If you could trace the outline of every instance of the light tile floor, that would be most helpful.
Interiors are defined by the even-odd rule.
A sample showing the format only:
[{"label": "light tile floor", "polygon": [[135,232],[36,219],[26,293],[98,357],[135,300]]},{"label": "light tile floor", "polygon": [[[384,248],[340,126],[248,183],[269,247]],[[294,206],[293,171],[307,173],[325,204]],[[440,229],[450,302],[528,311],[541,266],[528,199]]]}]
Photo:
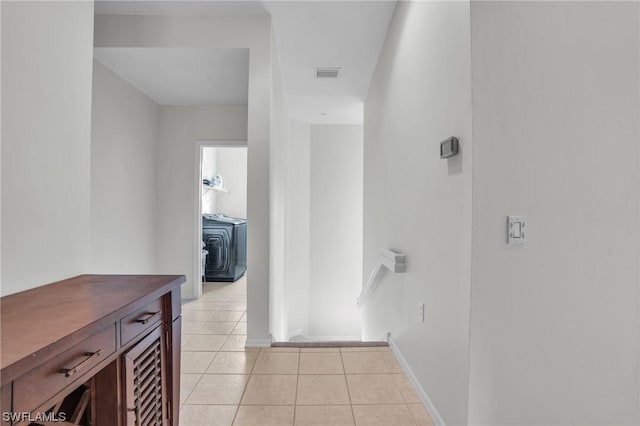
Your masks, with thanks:
[{"label": "light tile floor", "polygon": [[389,348],[261,348],[245,348],[246,332],[246,278],[233,283],[208,283],[204,285],[202,299],[183,303],[183,332],[181,378],[181,426],[247,425],[256,426],[318,425],[329,426],[365,425],[396,426],[433,424],[412,386]]}]

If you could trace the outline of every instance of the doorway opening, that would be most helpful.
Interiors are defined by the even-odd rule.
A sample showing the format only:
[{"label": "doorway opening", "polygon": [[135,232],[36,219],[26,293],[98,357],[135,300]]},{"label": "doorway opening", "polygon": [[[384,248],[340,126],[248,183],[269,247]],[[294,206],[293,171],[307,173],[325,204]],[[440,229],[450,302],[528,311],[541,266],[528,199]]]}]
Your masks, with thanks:
[{"label": "doorway opening", "polygon": [[247,147],[242,145],[206,142],[198,143],[198,172],[196,190],[197,207],[195,225],[195,244],[197,256],[194,276],[199,278],[195,296],[199,299],[205,292],[220,289],[234,290],[246,294],[247,248]]}]

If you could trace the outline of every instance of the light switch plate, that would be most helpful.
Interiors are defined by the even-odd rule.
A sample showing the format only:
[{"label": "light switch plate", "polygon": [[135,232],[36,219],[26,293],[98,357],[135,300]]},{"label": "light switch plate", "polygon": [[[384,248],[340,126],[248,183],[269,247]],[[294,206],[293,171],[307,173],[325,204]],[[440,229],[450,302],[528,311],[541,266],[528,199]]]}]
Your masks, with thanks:
[{"label": "light switch plate", "polygon": [[522,216],[507,216],[507,244],[524,244],[526,240],[526,236],[528,232],[526,224],[526,217]]}]

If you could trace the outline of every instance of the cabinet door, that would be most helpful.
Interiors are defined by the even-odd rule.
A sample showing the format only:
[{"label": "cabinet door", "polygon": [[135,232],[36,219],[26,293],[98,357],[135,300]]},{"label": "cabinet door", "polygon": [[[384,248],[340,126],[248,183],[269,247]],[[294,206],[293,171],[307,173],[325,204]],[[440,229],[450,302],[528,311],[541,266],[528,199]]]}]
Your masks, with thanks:
[{"label": "cabinet door", "polygon": [[171,357],[170,361],[172,374],[171,386],[169,388],[169,395],[171,411],[169,415],[171,422],[169,423],[173,426],[179,426],[180,389],[180,375],[181,353],[181,317],[176,318],[171,325],[172,331],[170,336],[171,340]]},{"label": "cabinet door", "polygon": [[167,379],[165,338],[162,325],[160,325],[127,352],[124,356],[124,387],[126,415],[126,424],[130,426],[152,426],[167,425],[166,388]]},{"label": "cabinet door", "polygon": [[11,425],[10,415],[12,411],[12,407],[11,400],[12,399],[11,392],[11,385],[10,383],[0,389],[0,410],[2,414],[0,421],[0,425],[5,426]]}]

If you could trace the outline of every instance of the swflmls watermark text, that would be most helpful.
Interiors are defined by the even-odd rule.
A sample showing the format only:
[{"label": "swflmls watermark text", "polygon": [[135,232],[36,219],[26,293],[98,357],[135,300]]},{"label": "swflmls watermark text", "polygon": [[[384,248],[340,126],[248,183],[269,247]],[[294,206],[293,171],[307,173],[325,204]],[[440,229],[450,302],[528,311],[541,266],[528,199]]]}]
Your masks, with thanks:
[{"label": "swflmls watermark text", "polygon": [[63,422],[67,420],[66,413],[54,413],[50,412],[46,413],[17,412],[16,412],[2,412],[2,422],[13,422],[11,423],[19,422]]}]

